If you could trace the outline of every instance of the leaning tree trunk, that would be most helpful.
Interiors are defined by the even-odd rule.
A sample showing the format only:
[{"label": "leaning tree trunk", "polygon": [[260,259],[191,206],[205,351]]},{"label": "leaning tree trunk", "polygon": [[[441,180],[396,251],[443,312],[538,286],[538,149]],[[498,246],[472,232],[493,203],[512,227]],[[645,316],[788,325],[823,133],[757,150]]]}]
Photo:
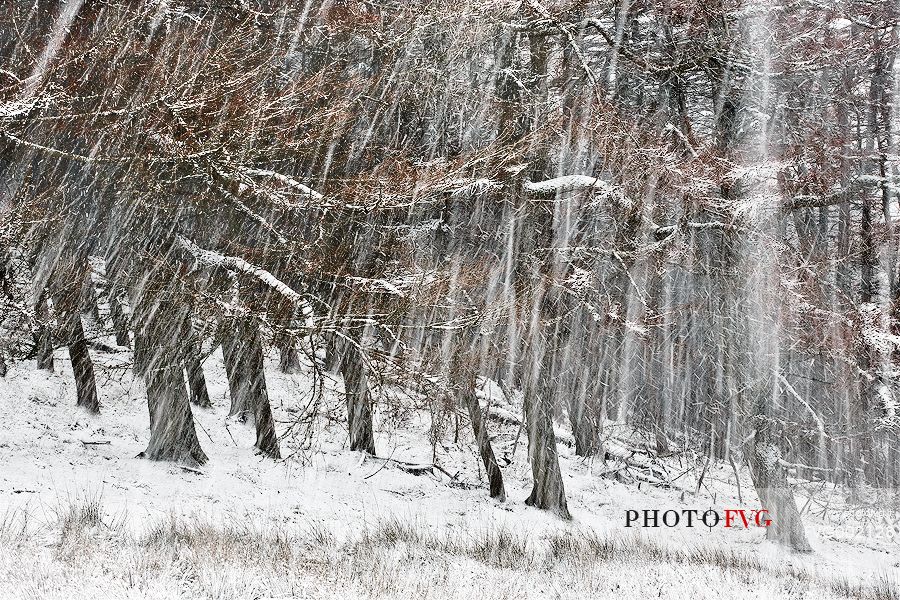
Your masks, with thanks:
[{"label": "leaning tree trunk", "polygon": [[52,294],[54,305],[58,312],[63,339],[67,345],[75,381],[77,405],[93,413],[99,413],[100,409],[92,361],[90,356],[81,318],[81,296],[86,268],[86,260],[82,259],[65,266],[57,271],[57,275],[52,282],[58,286]]},{"label": "leaning tree trunk", "polygon": [[285,336],[279,343],[280,357],[280,362],[279,366],[281,371],[286,374],[296,374],[300,372],[301,368],[299,354],[294,343],[294,339],[290,336]]},{"label": "leaning tree trunk", "polygon": [[145,298],[137,302],[135,336],[135,371],[144,378],[146,384],[151,434],[147,449],[138,456],[149,459],[171,461],[193,465],[202,465],[208,460],[199,443],[191,410],[182,367],[183,361],[182,341],[189,331],[185,310],[171,302],[160,301]]},{"label": "leaning tree trunk", "polygon": [[479,452],[483,462],[489,483],[490,497],[496,498],[502,502],[506,499],[502,473],[493,451],[485,421],[482,417],[482,413],[477,396],[475,392],[474,379],[463,393],[463,398],[469,414]]},{"label": "leaning tree trunk", "polygon": [[773,438],[770,419],[761,414],[757,419],[757,427],[749,460],[751,475],[763,509],[768,511],[771,523],[766,532],[767,539],[787,546],[799,552],[810,553],[812,549],[807,539],[802,521],[794,499],[793,493],[781,463],[781,453]]},{"label": "leaning tree trunk", "polygon": [[344,340],[337,341],[336,345],[339,356],[339,367],[344,383],[347,406],[350,443],[350,449],[363,451],[375,456],[375,450],[371,394],[368,383],[368,369],[360,350],[361,336],[357,336],[353,339],[354,343]]},{"label": "leaning tree trunk", "polygon": [[110,318],[113,324],[116,341],[117,346],[130,347],[129,326],[127,313],[122,305],[117,287],[111,284],[109,295]]},{"label": "leaning tree trunk", "polygon": [[263,350],[258,328],[252,317],[241,317],[233,320],[233,330],[222,334],[222,345],[231,398],[231,406],[229,414],[245,420],[248,415],[253,418],[256,428],[257,438],[255,446],[263,453],[273,458],[280,458],[280,452],[264,375]]},{"label": "leaning tree trunk", "polygon": [[552,424],[550,398],[546,389],[535,390],[527,390],[525,397],[525,409],[528,428],[529,449],[534,485],[531,493],[526,501],[527,505],[551,511],[564,519],[572,519],[567,506],[562,476],[557,452],[555,435]]},{"label": "leaning tree trunk", "polygon": [[53,339],[47,300],[44,293],[41,293],[35,306],[35,318],[38,324],[35,334],[37,368],[43,370],[54,372],[54,354]]},{"label": "leaning tree trunk", "polygon": [[202,408],[210,408],[212,405],[207,386],[205,377],[200,358],[200,349],[198,340],[192,340],[187,349],[184,366],[187,376],[188,385],[190,396],[190,403]]},{"label": "leaning tree trunk", "polygon": [[74,311],[65,316],[66,321],[65,328],[68,344],[68,350],[73,370],[76,388],[77,400],[77,405],[95,414],[100,412],[100,408],[93,367],[79,312]]}]

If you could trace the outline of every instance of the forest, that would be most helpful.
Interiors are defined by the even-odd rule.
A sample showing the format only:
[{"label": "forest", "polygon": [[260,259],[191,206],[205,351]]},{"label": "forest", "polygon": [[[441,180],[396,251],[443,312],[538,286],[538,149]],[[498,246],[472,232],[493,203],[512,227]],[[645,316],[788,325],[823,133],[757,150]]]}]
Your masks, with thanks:
[{"label": "forest", "polygon": [[[303,423],[286,421],[270,401],[274,372],[308,382],[310,406],[325,392],[324,380],[340,381],[341,405],[323,417],[342,431],[344,449],[407,467],[378,436],[408,426],[397,414],[401,394],[426,421],[432,454],[462,438],[478,461],[479,485],[465,492],[573,519],[560,445],[580,461],[605,465],[604,477],[642,489],[674,483],[646,464],[691,454],[702,475],[713,465],[748,474],[759,505],[772,516],[765,538],[799,553],[813,552],[794,492],[798,479],[839,490],[850,505],[900,503],[900,229],[900,151],[897,114],[900,5],[891,0],[538,0],[471,2],[380,0],[0,0],[0,375],[65,373],[83,420],[107,412],[108,357],[119,357],[114,376],[139,381],[145,431],[140,458],[199,470],[218,459],[194,419],[223,398],[208,391],[209,357],[221,355],[227,380],[227,418],[251,427],[260,460],[291,462],[286,441]],[[523,460],[531,479],[527,499],[509,491],[505,472]],[[512,422],[513,454],[496,446]]]}]

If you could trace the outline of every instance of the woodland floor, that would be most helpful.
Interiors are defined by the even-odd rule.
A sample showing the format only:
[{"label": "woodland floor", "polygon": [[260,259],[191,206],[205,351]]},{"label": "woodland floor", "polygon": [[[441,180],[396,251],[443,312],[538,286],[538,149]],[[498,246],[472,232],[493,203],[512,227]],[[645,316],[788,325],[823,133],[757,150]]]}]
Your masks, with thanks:
[{"label": "woodland floor", "polygon": [[[199,472],[136,458],[150,435],[143,387],[130,376],[130,353],[95,353],[103,414],[91,417],[75,407],[70,367],[64,350],[56,354],[57,374],[37,372],[32,361],[13,366],[0,389],[0,598],[370,598],[704,598],[809,598],[852,597],[885,599],[900,598],[900,534],[897,510],[883,504],[848,508],[840,491],[814,482],[798,482],[798,500],[815,553],[809,557],[788,552],[764,541],[763,529],[685,528],[625,529],[625,510],[758,507],[746,469],[740,472],[743,503],[739,502],[731,465],[712,465],[696,491],[703,460],[686,452],[665,460],[674,488],[621,483],[602,477],[603,462],[580,460],[564,442],[560,451],[572,523],[523,505],[531,487],[524,438],[512,454],[517,425],[491,420],[496,453],[513,461],[503,469],[509,498],[504,504],[488,499],[469,432],[452,418],[435,425],[421,400],[398,390],[384,390],[378,400],[377,445],[379,456],[408,463],[441,465],[433,474],[413,475],[396,465],[347,451],[338,378],[325,375],[325,393],[313,396],[311,370],[295,375],[280,374],[275,363],[267,364],[267,378],[285,459],[272,462],[253,453],[253,429],[227,419],[227,384],[219,352],[204,363],[214,409],[194,409],[200,440],[210,460]],[[442,441],[433,446],[428,434],[440,429]]]}]

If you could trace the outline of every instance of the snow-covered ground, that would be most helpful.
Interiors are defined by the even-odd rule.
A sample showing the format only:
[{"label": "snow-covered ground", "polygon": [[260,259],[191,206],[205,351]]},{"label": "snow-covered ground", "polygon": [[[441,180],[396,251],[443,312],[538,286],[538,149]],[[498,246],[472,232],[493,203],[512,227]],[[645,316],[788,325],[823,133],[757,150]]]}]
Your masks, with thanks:
[{"label": "snow-covered ground", "polygon": [[[272,361],[267,364],[267,380],[285,459],[276,462],[254,454],[252,428],[227,420],[227,383],[219,352],[204,363],[214,409],[194,409],[200,441],[210,461],[198,471],[136,458],[150,436],[143,386],[131,378],[128,353],[95,354],[103,413],[94,417],[76,408],[70,367],[64,350],[56,355],[57,375],[37,371],[33,363],[17,363],[0,383],[0,520],[0,598],[153,598],[476,597],[695,597],[895,597],[900,573],[900,532],[888,506],[850,510],[840,494],[813,483],[802,488],[816,493],[812,501],[797,495],[816,554],[795,555],[764,541],[763,529],[687,528],[625,529],[625,510],[759,507],[746,471],[741,471],[741,504],[731,465],[713,465],[695,494],[700,469],[692,469],[686,455],[666,460],[675,488],[621,483],[602,477],[603,462],[580,460],[566,444],[559,445],[572,523],[524,506],[531,480],[524,439],[504,472],[508,498],[503,504],[488,498],[469,431],[450,420],[435,447],[429,439],[430,416],[398,393],[378,398],[378,455],[406,462],[440,465],[433,475],[412,475],[395,464],[347,451],[338,377],[326,376],[326,392],[316,399],[310,374],[284,375]],[[507,455],[512,448],[516,427],[491,421],[498,455]],[[225,539],[199,547],[191,535],[173,535],[182,527],[198,532],[194,537]],[[259,539],[267,539],[265,556],[246,558]],[[164,552],[152,539],[171,541]],[[283,556],[275,552],[282,541],[287,549]],[[604,552],[606,542],[619,550]]]}]

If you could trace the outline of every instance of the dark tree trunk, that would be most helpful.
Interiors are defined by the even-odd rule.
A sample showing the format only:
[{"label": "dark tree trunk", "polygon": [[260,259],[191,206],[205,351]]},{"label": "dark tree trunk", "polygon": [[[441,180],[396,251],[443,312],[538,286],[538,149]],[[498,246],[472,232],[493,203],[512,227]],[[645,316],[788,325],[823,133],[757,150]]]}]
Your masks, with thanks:
[{"label": "dark tree trunk", "polygon": [[67,315],[66,332],[68,343],[68,350],[73,370],[76,388],[77,400],[77,405],[84,408],[92,413],[99,413],[100,409],[93,367],[79,312],[75,311]]},{"label": "dark tree trunk", "polygon": [[[135,372],[142,376],[146,384],[151,434],[147,449],[138,456],[149,459],[173,461],[191,465],[203,465],[207,460],[198,439],[188,397],[183,370],[183,350],[181,342],[189,333],[186,310],[168,301],[155,301],[151,298],[144,298],[133,304],[139,308],[135,312]],[[143,294],[150,295],[146,289]]]},{"label": "dark tree trunk", "polygon": [[343,340],[336,343],[340,357],[340,372],[343,377],[347,404],[349,434],[350,438],[350,449],[364,451],[375,456],[375,450],[371,394],[368,383],[368,370],[359,348],[361,337],[355,339],[355,344]]},{"label": "dark tree trunk", "polygon": [[180,365],[172,363],[169,357],[160,357],[147,372],[144,377],[146,384],[151,426],[151,434],[147,449],[138,456],[152,460],[166,460],[192,465],[202,465],[208,460],[200,445],[196,432]]},{"label": "dark tree trunk", "polygon": [[465,403],[469,414],[480,456],[484,465],[489,484],[490,497],[496,498],[502,502],[507,498],[504,487],[502,473],[495,457],[487,430],[486,419],[482,419],[482,413],[474,387],[474,380],[463,393]]},{"label": "dark tree trunk", "polygon": [[38,325],[35,335],[37,368],[43,370],[54,372],[54,351],[52,331],[50,324],[50,319],[47,302],[45,295],[42,293],[38,299],[35,309],[35,315]]},{"label": "dark tree trunk", "polygon": [[[874,451],[874,438],[872,430],[873,410],[877,396],[878,380],[864,377],[860,379],[858,396],[851,407],[851,419],[857,429],[851,439],[851,453],[856,467],[850,479],[854,500],[858,499],[860,492],[867,487],[868,482],[873,481]],[[861,287],[860,302],[867,305],[878,300],[878,283],[876,279],[875,268],[878,259],[873,235],[874,224],[872,200],[867,193],[862,194],[861,226],[861,248],[860,252],[861,268]],[[864,342],[858,345],[858,361],[860,369],[866,372],[877,371],[879,367],[877,354],[869,344]]]},{"label": "dark tree trunk", "polygon": [[758,418],[757,429],[749,462],[752,479],[758,494],[762,508],[768,511],[771,523],[766,532],[767,539],[788,546],[798,552],[811,553],[812,549],[807,539],[801,517],[796,505],[792,491],[783,468],[780,463],[781,453],[773,438],[770,422],[764,417]]},{"label": "dark tree trunk", "polygon": [[286,336],[279,344],[280,350],[280,369],[283,373],[290,374],[296,374],[300,372],[301,368],[299,354],[295,346],[293,337]]},{"label": "dark tree trunk", "polygon": [[[590,407],[593,402],[589,395],[590,382],[585,380],[576,389],[569,407],[569,418],[575,441],[575,452],[577,456],[586,457],[595,455],[599,448],[599,442],[593,414]],[[584,369],[584,376],[588,376],[588,369]]]},{"label": "dark tree trunk", "polygon": [[230,415],[239,417],[243,422],[249,415],[253,420],[256,427],[257,438],[255,446],[263,453],[273,458],[280,458],[280,452],[265,380],[262,346],[257,325],[252,318],[244,317],[233,320],[233,330],[222,334],[222,345],[231,398]]},{"label": "dark tree trunk", "polygon": [[79,306],[82,313],[95,323],[99,325],[101,321],[96,292],[91,274],[90,267],[87,267],[87,272],[84,278],[80,292]]},{"label": "dark tree trunk", "polygon": [[186,351],[185,365],[191,404],[195,405],[202,408],[210,408],[212,405],[209,395],[204,372],[201,364],[199,343],[194,341]]},{"label": "dark tree trunk", "polygon": [[340,369],[340,356],[334,334],[325,333],[323,337],[324,339],[325,354],[324,367],[327,372],[334,373]]},{"label": "dark tree trunk", "polygon": [[51,289],[51,294],[59,320],[62,340],[66,343],[72,366],[76,389],[77,405],[93,413],[99,413],[99,404],[93,367],[81,318],[81,297],[87,270],[87,258],[83,257],[60,267],[50,284],[56,287]]},{"label": "dark tree trunk", "polygon": [[575,441],[575,455],[582,457],[588,457],[596,455],[598,446],[597,441],[596,429],[590,419],[583,416],[576,421],[570,420],[573,427],[573,434]]},{"label": "dark tree trunk", "polygon": [[111,286],[109,295],[110,317],[113,324],[116,341],[116,344],[123,347],[130,347],[129,324],[128,316],[121,302],[116,286]]},{"label": "dark tree trunk", "polygon": [[550,397],[543,385],[536,389],[526,390],[525,405],[529,442],[529,453],[531,461],[534,486],[531,493],[526,501],[527,505],[551,511],[564,519],[571,519],[567,504],[552,423]]}]

